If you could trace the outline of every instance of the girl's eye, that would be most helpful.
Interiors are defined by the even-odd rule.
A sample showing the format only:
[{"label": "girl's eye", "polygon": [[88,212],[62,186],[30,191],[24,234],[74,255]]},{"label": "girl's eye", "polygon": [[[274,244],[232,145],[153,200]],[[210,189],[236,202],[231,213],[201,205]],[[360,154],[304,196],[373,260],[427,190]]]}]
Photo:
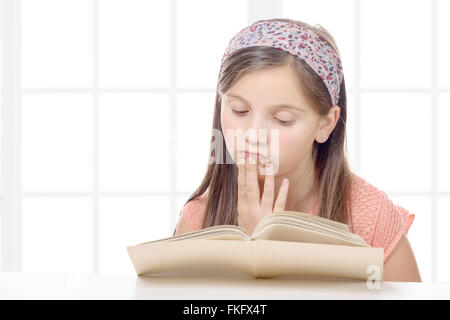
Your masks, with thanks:
[{"label": "girl's eye", "polygon": [[285,121],[278,119],[275,120],[279,121],[281,124],[286,125],[287,125],[293,121]]},{"label": "girl's eye", "polygon": [[233,108],[233,111],[234,113],[242,116],[243,115],[248,111],[242,111],[234,110]]},{"label": "girl's eye", "polygon": [[[277,118],[274,118],[282,125],[288,125],[293,122],[292,120],[288,121],[281,120]],[[239,116],[243,116],[249,111],[242,111],[234,110],[233,108],[233,112]]]}]

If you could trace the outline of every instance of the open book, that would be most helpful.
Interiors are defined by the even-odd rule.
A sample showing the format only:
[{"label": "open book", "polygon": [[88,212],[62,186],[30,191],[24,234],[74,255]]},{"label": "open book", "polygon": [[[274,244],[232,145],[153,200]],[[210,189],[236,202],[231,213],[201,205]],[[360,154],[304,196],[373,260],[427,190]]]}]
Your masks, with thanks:
[{"label": "open book", "polygon": [[218,225],[171,237],[151,241],[126,247],[137,275],[162,273],[187,270],[214,270],[218,272],[232,271],[246,274],[255,278],[267,278],[280,276],[297,275],[357,279],[367,279],[376,270],[378,274],[378,280],[382,281],[383,260],[384,248],[372,248],[359,235],[349,232],[348,225],[302,212],[290,211],[274,212],[262,218],[255,227],[251,236],[243,228],[233,225]]}]

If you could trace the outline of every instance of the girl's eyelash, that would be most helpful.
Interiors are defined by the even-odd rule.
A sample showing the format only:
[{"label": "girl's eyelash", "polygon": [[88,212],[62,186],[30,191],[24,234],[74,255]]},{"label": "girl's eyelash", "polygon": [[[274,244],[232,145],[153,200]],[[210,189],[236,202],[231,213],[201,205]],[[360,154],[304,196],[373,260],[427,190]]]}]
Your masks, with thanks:
[{"label": "girl's eyelash", "polygon": [[[280,124],[284,125],[288,125],[293,121],[283,121],[279,119],[275,118]],[[238,115],[241,116],[242,116],[246,113],[248,112],[246,111],[238,111],[233,109],[233,112]]]}]

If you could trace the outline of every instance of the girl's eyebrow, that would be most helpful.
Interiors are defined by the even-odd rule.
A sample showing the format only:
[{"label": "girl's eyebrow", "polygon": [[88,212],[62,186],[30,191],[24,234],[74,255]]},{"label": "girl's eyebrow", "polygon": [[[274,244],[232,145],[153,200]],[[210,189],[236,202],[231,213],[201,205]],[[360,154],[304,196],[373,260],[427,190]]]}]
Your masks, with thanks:
[{"label": "girl's eyebrow", "polygon": [[[271,106],[271,108],[280,108],[293,109],[297,111],[301,111],[305,112],[305,110],[295,106],[288,104],[279,104]],[[241,100],[248,105],[250,105],[250,104],[247,100],[240,96],[236,94],[232,93],[226,93],[227,96],[233,97],[238,99]]]}]

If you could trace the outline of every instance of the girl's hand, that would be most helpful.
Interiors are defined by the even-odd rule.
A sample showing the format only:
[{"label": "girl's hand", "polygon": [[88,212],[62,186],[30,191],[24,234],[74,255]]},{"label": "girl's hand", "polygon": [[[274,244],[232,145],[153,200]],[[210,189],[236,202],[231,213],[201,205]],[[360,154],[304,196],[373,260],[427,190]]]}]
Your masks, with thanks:
[{"label": "girl's hand", "polygon": [[287,198],[289,181],[284,179],[279,191],[276,201],[274,206],[274,170],[272,164],[266,164],[265,171],[264,191],[261,198],[258,181],[257,168],[258,164],[249,164],[246,156],[244,165],[239,162],[237,165],[239,170],[238,177],[238,202],[237,206],[238,216],[238,226],[243,228],[251,235],[258,221],[263,217],[277,211],[284,211]]}]

